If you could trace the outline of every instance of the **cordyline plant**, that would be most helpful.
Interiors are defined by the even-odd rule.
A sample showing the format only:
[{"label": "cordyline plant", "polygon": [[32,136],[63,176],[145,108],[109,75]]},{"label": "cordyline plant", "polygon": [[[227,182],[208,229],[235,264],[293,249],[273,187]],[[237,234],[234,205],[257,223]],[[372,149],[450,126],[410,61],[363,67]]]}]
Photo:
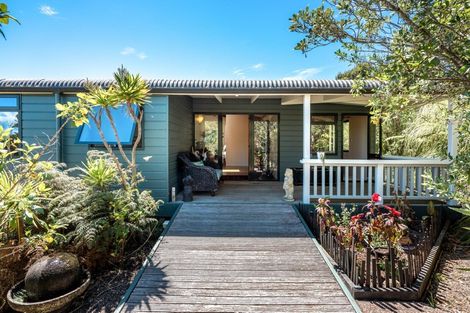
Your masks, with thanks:
[{"label": "cordyline plant", "polygon": [[[74,125],[78,127],[93,122],[96,126],[100,137],[104,146],[116,165],[122,186],[126,190],[136,190],[140,178],[137,169],[137,149],[142,139],[142,124],[144,113],[144,107],[149,101],[149,94],[150,90],[146,81],[139,74],[135,75],[128,72],[125,68],[121,67],[114,74],[114,82],[107,88],[89,83],[86,85],[87,92],[77,94],[78,101],[62,104],[58,103],[56,107],[59,112],[58,117],[63,117],[72,120]],[[129,155],[119,138],[117,129],[120,125],[116,125],[111,113],[111,109],[115,109],[123,106],[125,107],[127,113],[136,124],[137,134]],[[103,114],[107,117],[114,135],[119,153],[119,157],[118,156],[112,146],[105,137],[102,126],[102,120]],[[126,180],[126,169],[121,165],[119,158],[120,156],[132,173],[130,181]]]},{"label": "cordyline plant", "polygon": [[[351,216],[352,210],[345,210],[344,206],[341,216],[337,215],[327,199],[319,199],[317,207],[317,212],[320,218],[321,227],[321,231],[330,230],[338,241],[344,245],[349,246],[353,243],[358,246],[367,246],[374,248],[374,241],[386,242],[389,248],[396,247],[407,228],[401,215],[401,212],[390,206],[381,204],[382,200],[381,195],[374,193],[370,201],[362,208],[361,213]],[[344,221],[345,216],[350,218],[349,223]]]}]

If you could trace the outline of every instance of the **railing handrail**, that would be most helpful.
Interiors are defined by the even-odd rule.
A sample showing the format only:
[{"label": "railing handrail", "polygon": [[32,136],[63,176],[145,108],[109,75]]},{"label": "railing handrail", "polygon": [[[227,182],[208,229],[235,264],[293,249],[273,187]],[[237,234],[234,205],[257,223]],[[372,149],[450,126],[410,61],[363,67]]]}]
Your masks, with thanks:
[{"label": "railing handrail", "polygon": [[320,166],[343,166],[347,165],[358,166],[380,166],[378,165],[387,166],[423,166],[444,167],[449,165],[451,161],[449,160],[427,159],[388,160],[380,159],[367,160],[353,159],[327,159],[323,160],[317,159],[302,159],[299,163]]}]

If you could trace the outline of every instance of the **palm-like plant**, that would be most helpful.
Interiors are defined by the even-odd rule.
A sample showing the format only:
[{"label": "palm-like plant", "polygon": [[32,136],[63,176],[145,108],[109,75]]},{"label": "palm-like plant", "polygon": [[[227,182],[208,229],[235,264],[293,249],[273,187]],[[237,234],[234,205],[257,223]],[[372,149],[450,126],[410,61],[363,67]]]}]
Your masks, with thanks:
[{"label": "palm-like plant", "polygon": [[4,3],[0,3],[0,34],[5,40],[6,38],[6,37],[2,29],[3,25],[2,24],[6,25],[9,24],[10,21],[14,21],[20,24],[20,23],[16,18],[12,16],[8,10],[8,8],[6,4]]}]

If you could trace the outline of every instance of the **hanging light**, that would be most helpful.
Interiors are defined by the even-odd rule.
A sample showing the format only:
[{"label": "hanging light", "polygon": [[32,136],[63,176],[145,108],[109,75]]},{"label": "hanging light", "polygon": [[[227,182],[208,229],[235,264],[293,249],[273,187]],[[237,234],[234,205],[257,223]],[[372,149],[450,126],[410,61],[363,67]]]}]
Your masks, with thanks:
[{"label": "hanging light", "polygon": [[197,115],[196,117],[196,121],[199,125],[200,124],[204,121],[204,116],[202,115]]}]

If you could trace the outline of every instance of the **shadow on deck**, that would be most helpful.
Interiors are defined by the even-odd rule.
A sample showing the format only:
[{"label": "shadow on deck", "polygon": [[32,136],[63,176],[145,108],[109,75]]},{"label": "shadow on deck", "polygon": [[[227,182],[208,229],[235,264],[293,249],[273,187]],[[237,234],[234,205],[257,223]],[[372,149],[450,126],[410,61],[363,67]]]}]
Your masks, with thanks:
[{"label": "shadow on deck", "polygon": [[217,196],[198,195],[193,203],[186,203],[179,209],[168,230],[121,311],[122,312],[354,312],[354,307],[338,283],[292,206],[282,201],[282,183],[250,183],[226,182]]}]

